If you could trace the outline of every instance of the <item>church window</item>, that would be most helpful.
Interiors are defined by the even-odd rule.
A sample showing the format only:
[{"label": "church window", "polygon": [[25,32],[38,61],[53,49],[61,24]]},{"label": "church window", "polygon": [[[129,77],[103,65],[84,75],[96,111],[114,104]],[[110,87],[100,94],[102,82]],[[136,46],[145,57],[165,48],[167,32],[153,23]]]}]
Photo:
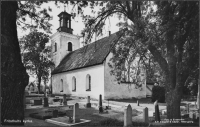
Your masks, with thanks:
[{"label": "church window", "polygon": [[72,51],[72,43],[70,42],[68,42],[68,51]]},{"label": "church window", "polygon": [[61,79],[61,91],[59,92],[63,92],[63,79]]},{"label": "church window", "polygon": [[72,79],[72,91],[76,91],[76,78],[74,76]]},{"label": "church window", "polygon": [[88,74],[86,77],[86,91],[91,91],[91,76]]}]

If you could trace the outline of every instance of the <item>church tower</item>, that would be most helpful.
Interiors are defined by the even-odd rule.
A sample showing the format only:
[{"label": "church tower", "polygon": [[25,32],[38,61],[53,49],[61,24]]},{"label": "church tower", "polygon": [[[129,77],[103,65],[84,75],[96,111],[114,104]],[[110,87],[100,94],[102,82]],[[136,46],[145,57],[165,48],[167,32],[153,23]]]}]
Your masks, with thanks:
[{"label": "church tower", "polygon": [[71,16],[72,15],[68,14],[65,10],[58,15],[59,19],[59,28],[58,28],[56,33],[53,34],[50,38],[52,50],[51,53],[51,58],[55,65],[55,67],[57,67],[63,58],[69,53],[79,48],[80,48],[80,40],[79,42],[80,36],[74,35],[73,36],[73,31],[71,23]]}]

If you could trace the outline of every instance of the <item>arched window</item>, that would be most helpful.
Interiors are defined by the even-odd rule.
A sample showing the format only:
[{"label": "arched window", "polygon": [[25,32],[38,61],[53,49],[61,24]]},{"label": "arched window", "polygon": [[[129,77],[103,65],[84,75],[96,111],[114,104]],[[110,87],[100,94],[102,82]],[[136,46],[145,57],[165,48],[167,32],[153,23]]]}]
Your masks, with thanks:
[{"label": "arched window", "polygon": [[76,91],[76,78],[74,76],[72,79],[72,91]]},{"label": "arched window", "polygon": [[72,51],[72,43],[70,42],[68,42],[68,51]]},{"label": "arched window", "polygon": [[61,91],[59,92],[63,92],[63,79],[61,79]]},{"label": "arched window", "polygon": [[86,77],[86,91],[91,91],[91,76],[88,74]]}]

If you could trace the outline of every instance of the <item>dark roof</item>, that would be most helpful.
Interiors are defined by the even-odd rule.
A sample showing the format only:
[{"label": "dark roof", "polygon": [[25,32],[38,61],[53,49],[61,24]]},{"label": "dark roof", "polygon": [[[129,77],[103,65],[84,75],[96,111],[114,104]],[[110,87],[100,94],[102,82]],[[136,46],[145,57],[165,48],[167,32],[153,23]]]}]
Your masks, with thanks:
[{"label": "dark roof", "polygon": [[85,46],[81,48],[71,52],[65,56],[57,67],[53,70],[52,74],[56,74],[59,73],[73,70],[91,66],[95,65],[102,64],[105,59],[110,52],[110,51],[113,46],[120,38],[123,35],[124,31],[125,30],[121,30],[107,37],[105,37],[99,40]]},{"label": "dark roof", "polygon": [[65,15],[69,17],[72,16],[72,15],[64,11],[65,12],[61,12],[58,16],[59,18],[61,15]]}]

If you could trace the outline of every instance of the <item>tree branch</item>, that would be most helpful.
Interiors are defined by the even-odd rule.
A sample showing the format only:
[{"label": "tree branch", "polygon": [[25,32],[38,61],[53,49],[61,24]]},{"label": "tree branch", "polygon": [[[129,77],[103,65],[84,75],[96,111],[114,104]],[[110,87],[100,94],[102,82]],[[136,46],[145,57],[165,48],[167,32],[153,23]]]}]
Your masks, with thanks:
[{"label": "tree branch", "polygon": [[168,74],[169,73],[167,61],[162,57],[160,53],[156,48],[156,47],[151,44],[153,43],[150,43],[148,47],[149,50],[154,57],[156,61],[157,61],[164,72],[166,74]]}]

